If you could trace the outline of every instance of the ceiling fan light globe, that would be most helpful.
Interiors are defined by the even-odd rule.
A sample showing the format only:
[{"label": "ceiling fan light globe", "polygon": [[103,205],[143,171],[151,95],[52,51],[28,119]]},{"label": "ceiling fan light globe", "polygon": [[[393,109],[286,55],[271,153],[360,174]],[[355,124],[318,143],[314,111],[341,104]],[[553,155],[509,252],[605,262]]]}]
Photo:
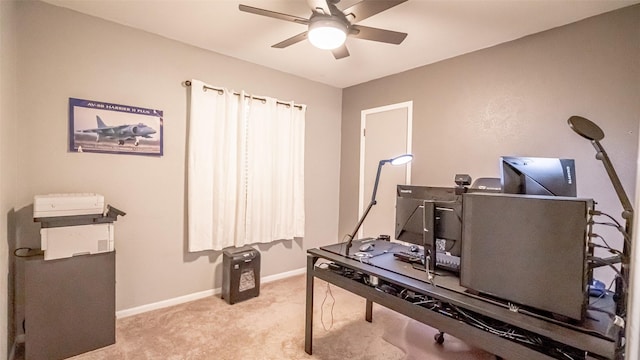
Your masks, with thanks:
[{"label": "ceiling fan light globe", "polygon": [[347,36],[347,28],[345,24],[331,19],[321,19],[323,20],[314,21],[309,25],[308,38],[312,45],[318,48],[326,50],[333,50],[343,45]]}]

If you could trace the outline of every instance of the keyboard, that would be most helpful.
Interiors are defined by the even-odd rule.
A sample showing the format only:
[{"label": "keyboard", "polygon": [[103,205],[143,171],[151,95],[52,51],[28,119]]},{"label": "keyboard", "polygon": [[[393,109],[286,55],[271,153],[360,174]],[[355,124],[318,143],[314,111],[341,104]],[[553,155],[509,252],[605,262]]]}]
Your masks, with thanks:
[{"label": "keyboard", "polygon": [[420,254],[419,253],[407,252],[396,252],[392,254],[395,258],[396,259],[404,262],[411,263],[420,263],[422,262],[422,258]]},{"label": "keyboard", "polygon": [[460,257],[441,252],[438,252],[436,256],[436,267],[446,270],[458,273],[460,272]]}]

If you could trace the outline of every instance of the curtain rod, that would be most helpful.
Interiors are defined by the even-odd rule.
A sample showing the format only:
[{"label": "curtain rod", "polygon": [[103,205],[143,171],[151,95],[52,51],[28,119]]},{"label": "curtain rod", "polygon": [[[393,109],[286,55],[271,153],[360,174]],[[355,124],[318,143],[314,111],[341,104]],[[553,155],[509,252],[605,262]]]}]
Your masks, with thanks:
[{"label": "curtain rod", "polygon": [[[223,94],[224,93],[224,89],[211,87],[209,86],[203,85],[203,89],[206,91],[207,90],[214,90],[218,92],[219,94]],[[253,99],[262,100],[263,102],[267,100],[264,98],[251,95],[245,95],[245,97],[249,97]],[[282,105],[291,106],[291,104],[289,103],[284,102],[276,100],[276,103]],[[183,82],[185,86],[190,87],[191,85],[191,80],[187,80]],[[302,109],[302,105],[298,105],[294,104],[294,108]],[[235,95],[240,95],[240,93],[234,92],[232,93]]]}]

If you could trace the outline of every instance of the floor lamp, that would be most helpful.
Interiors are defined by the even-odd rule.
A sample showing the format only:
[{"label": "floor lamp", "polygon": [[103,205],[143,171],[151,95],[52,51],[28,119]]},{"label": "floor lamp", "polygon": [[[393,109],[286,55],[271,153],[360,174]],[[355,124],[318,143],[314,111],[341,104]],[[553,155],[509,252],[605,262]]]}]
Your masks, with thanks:
[{"label": "floor lamp", "polygon": [[[630,258],[632,254],[631,244],[632,238],[632,228],[634,213],[633,207],[611,162],[606,152],[600,143],[604,136],[603,130],[597,125],[588,119],[578,116],[571,116],[568,120],[570,127],[578,134],[586,139],[590,140],[596,151],[596,159],[602,162],[623,208],[622,216],[625,220],[625,227],[619,229],[624,238],[622,256],[616,256],[607,259],[603,259],[603,265],[611,265],[617,262],[621,263],[620,275],[621,281],[616,281],[616,315],[626,314],[627,310],[627,305],[628,287],[630,276]],[[625,326],[623,324],[619,341],[624,334],[624,330]],[[621,349],[620,342],[617,349]]]},{"label": "floor lamp", "polygon": [[353,241],[363,222],[372,208],[372,206],[376,204],[376,196],[377,190],[382,168],[384,164],[389,163],[392,165],[402,165],[407,163],[413,160],[413,154],[404,154],[391,159],[380,160],[378,167],[373,189],[371,200],[352,233],[349,236],[348,243],[347,241],[345,255],[348,256]]}]

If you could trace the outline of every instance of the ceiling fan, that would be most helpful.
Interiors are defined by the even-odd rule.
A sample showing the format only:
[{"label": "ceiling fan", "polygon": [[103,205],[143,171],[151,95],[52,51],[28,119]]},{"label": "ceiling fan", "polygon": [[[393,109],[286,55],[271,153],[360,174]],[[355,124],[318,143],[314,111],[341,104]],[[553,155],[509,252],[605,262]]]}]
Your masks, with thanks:
[{"label": "ceiling fan", "polygon": [[307,0],[311,8],[312,13],[309,19],[239,4],[239,10],[241,11],[292,22],[308,26],[308,30],[271,46],[275,48],[284,48],[308,38],[311,43],[318,48],[331,50],[335,58],[339,59],[349,56],[349,52],[344,43],[347,37],[351,37],[392,44],[401,44],[408,34],[394,31],[358,25],[356,23],[400,4],[408,0],[364,0],[343,10],[338,9],[336,4],[341,0]]}]

